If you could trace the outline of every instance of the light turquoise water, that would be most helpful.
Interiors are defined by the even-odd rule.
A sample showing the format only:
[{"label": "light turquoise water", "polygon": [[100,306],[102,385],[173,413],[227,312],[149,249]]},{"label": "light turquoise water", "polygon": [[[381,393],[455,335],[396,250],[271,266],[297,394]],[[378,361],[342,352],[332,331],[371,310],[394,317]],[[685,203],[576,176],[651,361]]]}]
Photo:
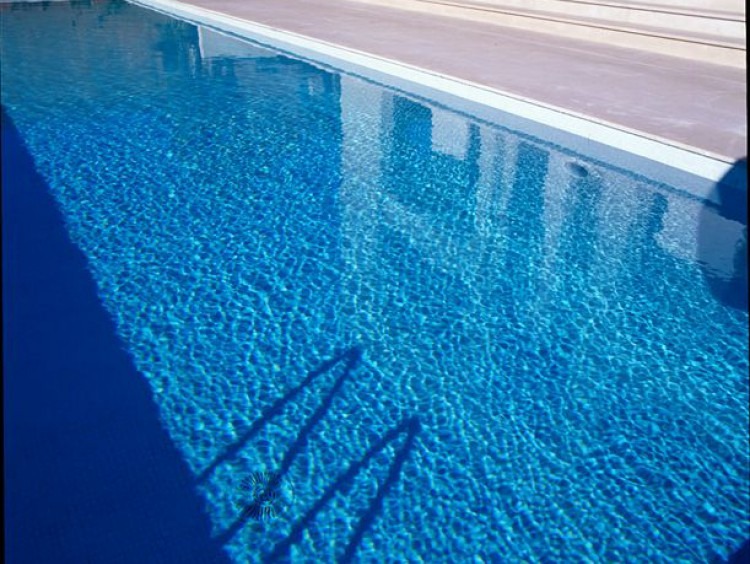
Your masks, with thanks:
[{"label": "light turquoise water", "polygon": [[237,562],[288,553],[297,561],[326,560],[353,554],[365,561],[676,561],[702,562],[728,553],[747,535],[749,501],[747,311],[731,306],[717,288],[739,278],[737,252],[744,226],[678,191],[512,131],[383,89],[353,76],[339,75],[123,3],[5,10],[2,17],[2,103],[15,121],[64,215],[69,235],[86,255],[102,301],[135,365],[152,389],[165,428],[192,470],[216,535]]}]

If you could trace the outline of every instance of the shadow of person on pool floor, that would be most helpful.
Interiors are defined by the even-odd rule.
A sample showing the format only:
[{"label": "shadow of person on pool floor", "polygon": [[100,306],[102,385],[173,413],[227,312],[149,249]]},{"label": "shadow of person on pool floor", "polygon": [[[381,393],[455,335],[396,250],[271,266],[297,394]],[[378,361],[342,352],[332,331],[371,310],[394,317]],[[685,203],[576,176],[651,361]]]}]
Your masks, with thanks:
[{"label": "shadow of person on pool floor", "polygon": [[736,161],[732,167],[716,185],[709,199],[716,204],[704,206],[699,217],[697,249],[699,261],[708,287],[716,299],[727,306],[746,311],[748,307],[747,220],[747,157]]}]

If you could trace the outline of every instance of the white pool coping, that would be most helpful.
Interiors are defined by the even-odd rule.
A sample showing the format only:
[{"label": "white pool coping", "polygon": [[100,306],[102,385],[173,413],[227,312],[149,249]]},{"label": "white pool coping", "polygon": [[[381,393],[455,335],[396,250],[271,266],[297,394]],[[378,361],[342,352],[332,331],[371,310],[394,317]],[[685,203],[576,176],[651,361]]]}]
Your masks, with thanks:
[{"label": "white pool coping", "polygon": [[715,186],[735,164],[732,159],[587,116],[421,68],[203,8],[173,0],[127,0],[132,3],[257,42],[307,60],[366,78],[442,104],[492,122],[498,121],[498,112],[503,113],[502,126],[516,127],[523,132],[595,159],[635,172],[685,191],[700,199],[714,200]]}]

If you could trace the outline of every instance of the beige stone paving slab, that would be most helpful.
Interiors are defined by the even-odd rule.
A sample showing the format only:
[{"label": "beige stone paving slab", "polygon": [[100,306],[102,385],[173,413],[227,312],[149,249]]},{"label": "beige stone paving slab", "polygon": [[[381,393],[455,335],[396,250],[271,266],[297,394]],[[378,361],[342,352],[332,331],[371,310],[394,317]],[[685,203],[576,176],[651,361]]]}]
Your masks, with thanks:
[{"label": "beige stone paving slab", "polygon": [[742,158],[747,152],[746,77],[744,70],[552,36],[493,25],[409,12],[341,0],[184,0],[183,4],[190,4],[247,20],[484,85],[505,93],[523,97],[694,148],[700,151],[730,159]]}]

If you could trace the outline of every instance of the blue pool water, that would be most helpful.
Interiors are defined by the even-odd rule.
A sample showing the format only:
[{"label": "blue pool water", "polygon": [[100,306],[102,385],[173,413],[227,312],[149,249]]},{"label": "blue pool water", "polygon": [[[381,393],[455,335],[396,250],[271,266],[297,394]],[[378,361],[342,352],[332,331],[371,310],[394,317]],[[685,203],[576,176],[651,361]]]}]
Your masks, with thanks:
[{"label": "blue pool water", "polygon": [[362,80],[120,2],[2,4],[4,379],[7,561],[32,562],[395,561],[455,562],[578,561],[704,562],[729,556],[748,536],[750,503],[745,214],[736,212],[740,195],[718,188],[720,205],[707,205],[681,191],[534,138]]}]

